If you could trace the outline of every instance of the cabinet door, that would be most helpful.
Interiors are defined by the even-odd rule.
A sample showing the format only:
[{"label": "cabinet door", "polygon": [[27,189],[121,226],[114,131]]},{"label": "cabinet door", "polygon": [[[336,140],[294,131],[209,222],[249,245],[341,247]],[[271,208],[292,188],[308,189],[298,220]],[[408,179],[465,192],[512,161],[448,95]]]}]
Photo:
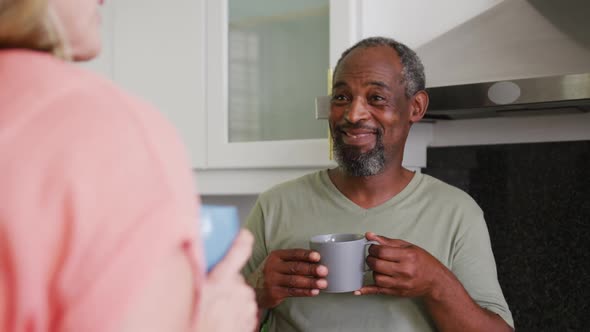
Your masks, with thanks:
[{"label": "cabinet door", "polygon": [[206,157],[205,89],[204,44],[205,13],[204,0],[175,0],[170,2],[154,0],[119,0],[111,2],[115,5],[114,26],[113,69],[115,82],[155,105],[175,126],[188,149],[193,167],[205,167]]},{"label": "cabinet door", "polygon": [[357,0],[310,0],[304,1],[280,0],[206,0],[206,18],[207,36],[206,51],[207,139],[208,143],[207,164],[209,168],[318,167],[330,165],[328,139],[328,125],[326,120],[315,120],[315,97],[327,94],[328,69],[334,65],[340,53],[359,39]]}]

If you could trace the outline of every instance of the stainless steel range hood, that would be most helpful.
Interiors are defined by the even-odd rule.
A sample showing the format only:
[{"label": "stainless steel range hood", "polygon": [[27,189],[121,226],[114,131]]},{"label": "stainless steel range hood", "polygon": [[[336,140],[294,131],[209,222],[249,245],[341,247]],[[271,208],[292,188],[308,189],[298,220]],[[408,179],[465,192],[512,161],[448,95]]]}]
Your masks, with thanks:
[{"label": "stainless steel range hood", "polygon": [[585,74],[575,74],[491,82],[429,88],[430,103],[425,119],[448,120],[508,116],[528,116],[550,114],[562,114],[590,112],[590,73]]},{"label": "stainless steel range hood", "polygon": [[505,0],[479,15],[417,47],[416,51],[424,63],[430,100],[430,104],[425,118],[438,120],[530,115],[590,112],[590,20],[586,17],[590,10],[590,1],[582,0],[557,1],[551,0]]}]

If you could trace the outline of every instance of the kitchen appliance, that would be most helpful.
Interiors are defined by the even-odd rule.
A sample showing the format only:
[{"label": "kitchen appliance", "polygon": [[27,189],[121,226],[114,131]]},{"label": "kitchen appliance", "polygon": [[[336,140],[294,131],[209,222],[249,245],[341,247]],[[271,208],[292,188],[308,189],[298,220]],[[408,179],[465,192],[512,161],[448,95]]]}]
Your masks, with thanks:
[{"label": "kitchen appliance", "polygon": [[521,79],[437,87],[427,89],[431,99],[425,119],[446,120],[507,116],[520,116],[550,114],[562,114],[590,112],[590,73],[586,73]]},{"label": "kitchen appliance", "polygon": [[585,113],[590,111],[590,21],[586,17],[590,10],[590,1],[574,0],[563,2],[548,0],[504,0],[482,13],[415,49],[424,63],[430,102],[425,119],[444,120],[507,116],[523,116],[545,114]]}]

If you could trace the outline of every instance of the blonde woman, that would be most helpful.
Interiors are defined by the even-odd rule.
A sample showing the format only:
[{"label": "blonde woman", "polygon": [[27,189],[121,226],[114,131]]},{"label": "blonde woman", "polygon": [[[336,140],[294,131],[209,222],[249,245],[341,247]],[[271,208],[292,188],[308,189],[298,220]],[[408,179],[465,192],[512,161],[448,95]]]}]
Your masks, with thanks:
[{"label": "blonde woman", "polygon": [[207,276],[203,271],[201,241],[196,237],[197,221],[192,177],[184,150],[173,128],[151,107],[127,95],[107,81],[71,64],[68,60],[85,60],[96,56],[100,48],[98,0],[0,0],[0,332],[71,331],[250,331],[256,325],[256,308],[253,292],[244,282],[239,272],[251,252],[252,236],[241,232],[227,257]]}]

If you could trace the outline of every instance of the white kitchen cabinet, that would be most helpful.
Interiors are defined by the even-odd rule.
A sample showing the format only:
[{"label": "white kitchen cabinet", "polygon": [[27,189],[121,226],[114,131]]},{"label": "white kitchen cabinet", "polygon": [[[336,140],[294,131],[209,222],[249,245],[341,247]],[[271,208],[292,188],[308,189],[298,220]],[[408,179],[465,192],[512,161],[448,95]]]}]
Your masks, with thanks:
[{"label": "white kitchen cabinet", "polygon": [[207,138],[205,92],[205,4],[203,0],[175,0],[171,2],[155,0],[119,0],[111,2],[114,4],[113,72],[114,80],[123,87],[155,105],[177,128],[188,149],[193,167],[206,167],[206,158]]},{"label": "white kitchen cabinet", "polygon": [[[314,167],[331,165],[328,149],[328,128],[326,120],[315,120],[314,97],[327,94],[327,75],[329,67],[333,67],[340,53],[359,39],[357,0],[277,1],[207,0],[207,75],[207,110],[208,138],[207,168],[241,168]],[[302,55],[311,59],[293,59],[288,50],[306,48]],[[297,98],[298,90],[309,89],[307,85],[314,85],[315,95],[307,93],[306,99]],[[314,67],[315,75],[302,76],[302,72],[310,69],[302,67]],[[285,89],[275,89],[277,85],[292,86],[292,90],[285,93]],[[264,51],[271,51],[275,56],[269,60]],[[321,35],[325,36],[325,43],[321,43]],[[246,78],[246,83],[234,82]],[[306,37],[310,45],[304,45]]]},{"label": "white kitchen cabinet", "polygon": [[[117,0],[112,13],[113,38],[112,57],[112,78],[125,88],[154,104],[175,124],[189,150],[194,169],[219,169],[323,167],[334,164],[329,159],[327,134],[328,130],[326,120],[316,120],[313,99],[306,100],[307,106],[297,111],[303,119],[300,136],[294,139],[269,139],[241,141],[231,141],[228,110],[229,62],[228,54],[229,0],[178,0],[171,6],[155,0]],[[314,3],[330,3],[325,8],[329,16],[328,43],[325,47],[329,52],[325,68],[321,68],[320,79],[327,80],[328,67],[333,67],[340,53],[358,40],[359,0],[314,0],[298,2],[282,1],[292,7],[302,7],[282,12],[276,1],[235,1],[244,7],[262,8],[265,4],[276,9],[277,15],[262,14],[265,19],[290,19],[289,15],[309,14],[308,8],[316,9]],[[291,129],[293,122],[275,124],[266,120],[266,130],[273,127]],[[275,57],[279,65],[287,68],[293,65],[279,57]],[[317,95],[327,95],[328,85],[320,83],[321,87]],[[310,136],[303,132],[313,125],[317,128]],[[284,84],[293,78],[284,76],[279,84]],[[298,106],[286,96],[285,103]]]},{"label": "white kitchen cabinet", "polygon": [[[335,165],[329,158],[328,125],[326,120],[315,120],[313,97],[328,94],[327,77],[328,67],[332,69],[343,51],[362,38],[363,22],[374,20],[364,15],[372,1],[348,0],[269,1],[265,0],[207,0],[207,41],[206,46],[207,80],[207,169],[298,168],[318,168]],[[416,124],[407,143],[404,165],[415,168],[424,167],[426,162],[426,147],[432,136],[430,124]],[[309,60],[297,58],[297,65],[292,62],[289,53],[290,48],[307,47],[314,50],[323,46],[328,59],[322,60],[322,53],[317,51],[318,56]],[[322,32],[313,30],[316,21],[308,18],[321,14],[322,4],[326,11],[326,45],[318,44],[318,37]],[[263,103],[276,96],[266,93],[277,85],[292,86],[284,96],[265,110]],[[297,99],[295,91],[301,90],[313,84],[317,95],[307,95],[305,99]],[[313,68],[318,74],[311,79],[306,81],[300,65]],[[270,59],[263,54],[269,47],[260,45],[259,38],[264,38],[266,43],[275,43],[271,50],[275,56]],[[266,66],[268,61],[278,62],[274,67],[268,66],[270,73],[250,68],[247,64]],[[309,39],[308,45],[296,44],[302,40],[302,34]],[[327,60],[324,68],[315,64]],[[300,24],[294,30],[291,26],[294,21]],[[244,102],[250,94],[257,98]],[[305,29],[310,29],[312,36],[305,35]],[[259,82],[270,76],[270,82]],[[388,31],[384,23],[382,32]],[[245,83],[234,81],[248,79]],[[239,70],[242,75],[234,74]],[[309,56],[307,52],[302,57]]]}]

